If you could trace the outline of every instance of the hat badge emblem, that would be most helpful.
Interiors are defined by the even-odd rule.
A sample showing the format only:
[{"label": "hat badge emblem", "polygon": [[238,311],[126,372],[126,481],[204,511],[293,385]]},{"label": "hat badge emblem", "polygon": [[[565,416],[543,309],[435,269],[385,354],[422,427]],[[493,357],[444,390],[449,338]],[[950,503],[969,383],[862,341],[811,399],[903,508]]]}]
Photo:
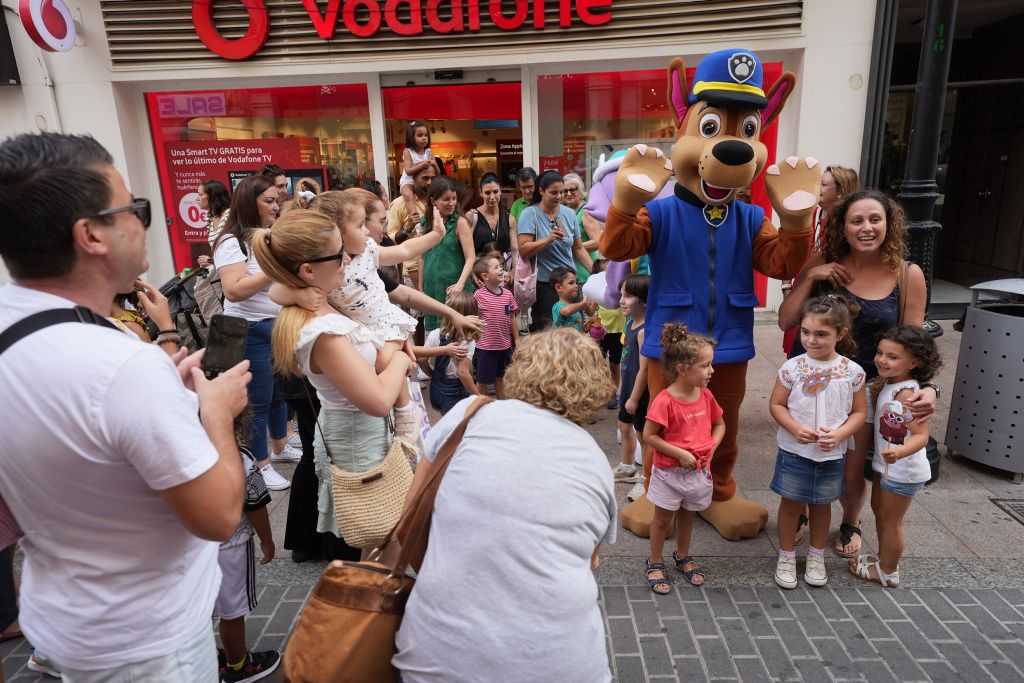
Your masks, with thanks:
[{"label": "hat badge emblem", "polygon": [[756,63],[756,59],[751,53],[741,52],[733,55],[729,58],[728,65],[729,76],[736,82],[741,84],[744,83],[754,75]]}]

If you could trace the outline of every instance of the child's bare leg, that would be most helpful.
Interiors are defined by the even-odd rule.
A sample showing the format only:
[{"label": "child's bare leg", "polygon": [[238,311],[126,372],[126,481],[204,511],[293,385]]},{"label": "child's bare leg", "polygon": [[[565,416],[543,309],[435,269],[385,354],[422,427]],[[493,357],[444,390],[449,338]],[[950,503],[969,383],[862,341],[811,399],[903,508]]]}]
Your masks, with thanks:
[{"label": "child's bare leg", "polygon": [[[873,424],[865,423],[855,435],[855,445],[853,449],[847,451],[845,467],[845,494],[840,500],[843,511],[842,523],[859,526],[861,511],[866,501],[867,491],[863,474],[863,469],[869,444],[873,439]],[[854,538],[849,545],[841,545],[841,541],[837,539],[836,546],[836,551],[845,554],[859,552],[862,544],[862,538]]]},{"label": "child's bare leg", "polygon": [[[650,542],[651,552],[649,560],[653,563],[661,563],[663,560],[663,548],[666,535],[674,512],[666,509],[655,506],[654,516],[651,522],[650,531]],[[657,575],[653,575],[648,578],[659,578]]]},{"label": "child's bare leg", "polygon": [[831,507],[828,503],[819,505],[811,505],[807,506],[809,510],[810,540],[810,547],[823,550],[827,541],[831,517]]},{"label": "child's bare leg", "polygon": [[872,495],[873,503],[876,495],[879,501],[877,506],[872,507],[877,509],[876,516],[876,529],[879,540],[879,551],[878,555],[881,570],[887,574],[891,574],[898,571],[901,558],[905,548],[905,539],[903,525],[903,519],[912,502],[912,498],[881,489],[878,476],[876,474]]},{"label": "child's bare leg", "polygon": [[609,363],[613,384],[617,387],[616,398],[618,397],[618,389],[620,386],[621,377],[620,374],[620,364],[613,363]]},{"label": "child's bare leg", "polygon": [[680,508],[676,514],[677,536],[677,555],[680,559],[690,554],[689,548],[692,532],[693,523],[695,512]]},{"label": "child's bare leg", "polygon": [[406,184],[401,186],[400,191],[405,203],[408,216],[415,221],[419,219],[419,211],[416,205],[414,189],[412,184]]},{"label": "child's bare leg", "polygon": [[[377,354],[378,369],[386,367],[395,353],[404,353],[405,349],[406,343],[398,340],[388,340]],[[402,386],[401,391],[395,403],[395,408],[402,408],[410,404],[410,396],[407,383]]]},{"label": "child's bare leg", "polygon": [[244,616],[233,619],[219,619],[219,630],[226,656],[227,663],[232,666],[244,661],[246,654],[246,638],[245,621]]},{"label": "child's bare leg", "polygon": [[497,377],[495,381],[495,397],[497,400],[501,400],[505,399],[504,386],[504,382],[503,377]]},{"label": "child's bare leg", "polygon": [[621,439],[621,464],[629,466],[633,466],[635,457],[636,443],[637,436],[632,424],[619,421],[617,424]]},{"label": "child's bare leg", "polygon": [[788,553],[795,550],[795,534],[798,524],[799,517],[804,511],[805,507],[804,503],[791,500],[781,497],[777,516],[779,549]]}]

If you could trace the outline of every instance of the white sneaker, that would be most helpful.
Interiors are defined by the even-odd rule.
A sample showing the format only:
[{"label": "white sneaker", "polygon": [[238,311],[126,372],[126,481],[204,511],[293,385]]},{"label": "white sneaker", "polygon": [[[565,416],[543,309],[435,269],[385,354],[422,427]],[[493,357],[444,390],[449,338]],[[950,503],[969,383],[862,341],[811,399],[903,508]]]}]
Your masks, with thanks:
[{"label": "white sneaker", "polygon": [[33,650],[32,654],[26,664],[28,668],[32,671],[56,678],[61,678],[61,673],[53,662],[46,657]]},{"label": "white sneaker", "polygon": [[632,483],[638,481],[638,478],[643,475],[635,465],[623,464],[621,463],[613,469],[613,474],[615,482],[624,483]]},{"label": "white sneaker", "polygon": [[812,553],[808,553],[806,561],[804,579],[807,584],[818,587],[825,586],[827,582],[827,574],[823,555]]},{"label": "white sneaker", "polygon": [[644,481],[642,474],[641,474],[639,479],[626,495],[627,501],[633,501],[637,500],[645,494]]},{"label": "white sneaker", "polygon": [[301,454],[302,447],[301,438],[299,433],[297,429],[296,429],[286,442],[287,446],[299,451]]},{"label": "white sneaker", "polygon": [[793,589],[797,587],[796,561],[795,557],[780,557],[777,564],[775,576],[775,581],[778,586],[787,589]]},{"label": "white sneaker", "polygon": [[266,486],[269,490],[276,491],[287,490],[290,486],[290,482],[279,474],[274,468],[272,464],[267,464],[260,469]]},{"label": "white sneaker", "polygon": [[408,445],[412,447],[416,446],[420,437],[420,427],[422,420],[422,414],[417,406],[412,405],[410,410],[404,411],[394,410],[394,438],[400,439]]},{"label": "white sneaker", "polygon": [[280,453],[273,453],[272,451],[270,458],[272,462],[283,463],[297,463],[301,460],[302,454],[301,445],[299,449],[294,448],[290,443],[284,447]]}]

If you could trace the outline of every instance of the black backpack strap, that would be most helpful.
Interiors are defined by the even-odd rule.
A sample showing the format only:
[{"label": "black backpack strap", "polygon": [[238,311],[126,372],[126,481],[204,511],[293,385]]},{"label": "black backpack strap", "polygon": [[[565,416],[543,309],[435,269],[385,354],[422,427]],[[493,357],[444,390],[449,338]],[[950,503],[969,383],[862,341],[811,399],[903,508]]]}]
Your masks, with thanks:
[{"label": "black backpack strap", "polygon": [[17,322],[0,334],[0,354],[22,339],[40,330],[53,325],[64,323],[76,322],[99,325],[115,330],[119,329],[105,318],[98,316],[88,308],[78,306],[73,308],[53,309],[35,313]]}]

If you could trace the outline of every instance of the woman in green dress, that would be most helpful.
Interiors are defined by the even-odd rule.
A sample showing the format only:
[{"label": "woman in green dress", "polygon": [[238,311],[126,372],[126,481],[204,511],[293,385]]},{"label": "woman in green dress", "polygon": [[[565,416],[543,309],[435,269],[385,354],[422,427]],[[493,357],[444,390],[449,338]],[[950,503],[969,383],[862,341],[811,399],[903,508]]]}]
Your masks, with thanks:
[{"label": "woman in green dress", "polygon": [[[440,243],[428,251],[423,258],[423,292],[440,303],[444,303],[451,292],[462,290],[472,291],[472,286],[470,277],[475,256],[472,232],[468,221],[457,212],[458,196],[455,183],[446,176],[434,178],[428,192],[428,201],[421,224],[425,225],[426,218],[433,216],[433,208],[437,208],[445,225],[445,235]],[[439,327],[441,320],[439,316],[430,314],[424,317],[424,327],[428,332]]]}]

